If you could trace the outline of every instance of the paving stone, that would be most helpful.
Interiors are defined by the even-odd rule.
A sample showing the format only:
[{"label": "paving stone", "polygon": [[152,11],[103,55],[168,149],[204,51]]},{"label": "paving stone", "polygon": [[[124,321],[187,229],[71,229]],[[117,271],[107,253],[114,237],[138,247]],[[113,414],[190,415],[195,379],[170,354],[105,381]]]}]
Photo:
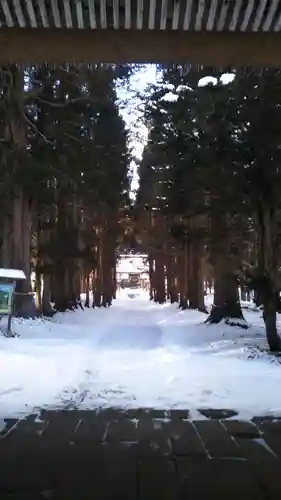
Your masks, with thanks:
[{"label": "paving stone", "polygon": [[281,426],[281,418],[279,418],[272,416],[264,416],[260,417],[253,417],[252,421],[259,427],[260,425],[265,424],[270,424],[275,423],[273,424]]},{"label": "paving stone", "polygon": [[256,482],[262,484],[267,494],[266,499],[268,498],[271,500],[281,500],[281,465],[279,461],[272,461],[268,462],[266,461],[262,462],[251,462],[251,467],[253,471]]},{"label": "paving stone", "polygon": [[107,443],[97,445],[93,448],[89,447],[86,453],[85,448],[77,449],[75,445],[67,456],[66,464],[61,462],[61,467],[57,467],[54,475],[53,488],[57,493],[67,493],[69,498],[81,498],[80,494],[77,497],[73,494],[81,490],[85,496],[89,492],[91,492],[92,498],[132,500],[136,499],[136,462],[134,459],[134,455],[129,448],[120,444],[111,444]]},{"label": "paving stone", "polygon": [[180,500],[180,490],[174,462],[151,460],[146,459],[139,462],[139,483],[138,500]]},{"label": "paving stone", "polygon": [[272,422],[268,422],[266,421],[261,424],[261,426],[264,430],[265,428],[272,432],[276,433],[281,434],[281,420],[273,420]]},{"label": "paving stone", "polygon": [[213,465],[210,460],[205,459],[204,461],[183,457],[177,457],[176,461],[179,479],[180,488],[183,499],[201,500],[209,498],[218,498],[213,494],[216,483],[214,476]]},{"label": "paving stone", "polygon": [[123,441],[130,442],[137,442],[137,429],[136,422],[126,418],[120,420],[115,422],[110,422],[108,425],[106,435],[106,441],[117,442]]},{"label": "paving stone", "polygon": [[259,422],[259,428],[261,432],[263,438],[270,448],[275,452],[277,456],[281,459],[281,422],[279,421],[274,421],[264,420]]},{"label": "paving stone", "polygon": [[[37,469],[44,480],[40,482],[41,490],[48,491],[52,491],[60,485],[68,486],[69,485],[75,485],[80,478],[87,479],[93,481],[93,464],[98,461],[99,451],[95,445],[85,442],[80,446],[71,445],[65,441],[59,441],[55,442],[49,440],[44,446],[36,448],[32,453],[28,454],[28,461],[34,466],[36,475]],[[34,484],[38,486],[36,482]]]},{"label": "paving stone", "polygon": [[51,411],[47,412],[47,411],[40,415],[40,417],[45,423],[44,429],[42,435],[45,439],[64,440],[72,440],[80,419],[81,419],[81,411]]},{"label": "paving stone", "polygon": [[52,491],[49,497],[45,497],[41,496],[39,500],[92,500],[95,498],[100,498],[105,499],[109,498],[114,499],[113,492],[110,497],[103,496],[103,491],[96,488],[91,488],[87,487],[85,488],[82,484],[79,488],[75,488],[69,489],[66,487],[56,489]]},{"label": "paving stone", "polygon": [[44,496],[41,495],[40,492],[32,490],[20,490],[22,491],[5,492],[1,492],[0,490],[0,496],[1,500],[44,500]]},{"label": "paving stone", "polygon": [[[103,409],[99,409],[96,413],[95,411],[95,416],[100,419],[103,419],[107,421],[115,421],[124,418],[126,415],[125,410],[118,409],[114,408],[107,408]],[[86,412],[89,413],[91,412]]]},{"label": "paving stone", "polygon": [[[230,420],[209,420],[193,422],[183,420],[180,412],[169,420],[165,417],[152,418],[144,411],[136,426],[127,415],[114,409],[97,413],[89,411],[57,412],[43,412],[46,420],[37,422],[34,415],[22,420],[9,422],[9,428],[16,424],[15,428],[4,437],[0,438],[0,499],[11,498],[18,499],[87,500],[94,498],[125,500],[136,500],[138,492],[140,500],[159,499],[179,500],[181,492],[181,500],[205,500],[210,497],[219,500],[276,500],[281,498],[281,478],[280,461],[267,449],[268,444],[275,453],[281,451],[281,422],[268,419],[258,420],[258,428],[249,423]],[[214,459],[208,460],[205,445]],[[251,438],[260,430],[261,438]],[[104,441],[106,427],[108,432],[108,441]],[[140,442],[131,441],[132,437]]]},{"label": "paving stone", "polygon": [[17,424],[19,423],[19,419],[4,419],[5,425],[0,432],[0,439],[3,438],[9,434],[9,431],[10,433],[12,429],[16,428]]},{"label": "paving stone", "polygon": [[6,438],[0,440],[0,467],[3,461],[13,460],[17,460],[17,458],[21,458],[23,454],[23,450],[22,441],[19,437],[19,436],[15,431],[15,438],[12,440]]},{"label": "paving stone", "polygon": [[[61,421],[62,417],[63,418],[65,422],[71,422],[76,421],[83,418],[89,414],[89,412],[85,410],[42,410],[38,416],[37,420],[47,421],[52,422]],[[91,415],[94,417],[98,414],[94,411],[91,411]]]},{"label": "paving stone", "polygon": [[[36,434],[31,432],[24,434],[15,431],[4,439],[0,441],[0,489],[9,487],[11,485],[26,486],[41,483],[41,472],[37,467],[37,463],[35,459],[35,466],[30,466],[33,460],[33,452],[38,449],[41,440]],[[52,449],[52,454],[55,452]]]},{"label": "paving stone", "polygon": [[237,414],[238,413],[233,410],[223,409],[198,409],[199,412],[204,416],[209,419],[213,419],[218,420],[230,418],[236,416]]},{"label": "paving stone", "polygon": [[130,419],[134,419],[138,420],[142,418],[147,416],[147,411],[146,409],[138,408],[136,409],[129,409],[125,411],[125,417]]},{"label": "paving stone", "polygon": [[[110,495],[106,497],[103,493],[103,490],[98,490],[97,494],[97,489],[85,488],[81,485],[78,489],[74,489],[70,490],[64,488],[63,490],[51,490],[46,492],[37,492],[26,490],[10,493],[4,493],[0,492],[1,496],[1,500],[93,500],[93,498],[97,498],[93,495],[99,494],[98,498],[109,500],[115,499],[115,495],[113,489]],[[117,498],[121,500],[117,493]]]},{"label": "paving stone", "polygon": [[145,441],[139,441],[141,442],[131,444],[138,459],[146,459],[146,458],[165,461],[169,461],[173,459],[172,449],[169,443],[163,443],[162,446],[157,443],[153,441],[143,442]]},{"label": "paving stone", "polygon": [[80,420],[75,429],[75,433],[73,437],[74,442],[82,439],[86,439],[92,441],[102,441],[105,439],[107,426],[108,424],[107,420],[102,416],[104,415],[98,416],[89,412]]},{"label": "paving stone", "polygon": [[[94,486],[90,487],[81,486],[69,489],[67,487],[59,488],[52,493],[50,500],[91,500],[95,499],[110,500],[136,500],[136,487],[134,484],[134,491],[129,490],[123,478],[123,484],[109,483],[107,479],[105,482],[98,480]],[[44,500],[42,496],[40,500]]]},{"label": "paving stone", "polygon": [[190,500],[202,500],[207,499],[226,500],[264,500],[263,492],[261,488],[254,479],[249,470],[246,461],[234,459],[217,459],[201,461],[197,461],[185,458],[179,458],[177,461],[182,494],[182,498]]},{"label": "paving stone", "polygon": [[206,457],[206,451],[202,442],[192,423],[179,420],[178,422],[173,421],[170,426],[171,430],[170,431],[172,447],[173,451],[175,455],[182,455],[199,456]]},{"label": "paving stone", "polygon": [[[52,449],[47,461],[47,468],[43,469],[32,453],[27,453],[23,447],[21,455],[17,455],[13,458],[11,455],[4,460],[0,460],[0,491],[8,491],[12,488],[16,490],[28,489],[32,490],[45,489],[49,483],[49,472],[50,464],[54,459],[54,450]],[[2,500],[2,496],[0,493],[0,497]]]},{"label": "paving stone", "polygon": [[169,422],[166,423],[162,421],[145,417],[138,422],[137,431],[138,440],[141,441],[139,448],[140,452],[144,452],[154,448],[154,450],[163,454],[171,454],[172,450],[171,448],[170,435],[170,431]]},{"label": "paving stone", "polygon": [[20,420],[17,425],[16,427],[16,431],[22,435],[22,434],[30,436],[30,435],[35,434],[41,434],[46,426],[46,421],[42,421],[38,416],[39,415],[31,415],[26,418]]},{"label": "paving stone", "polygon": [[101,471],[100,477],[103,488],[99,489],[104,493],[98,498],[108,498],[120,500],[135,500],[137,494],[136,490],[137,478],[137,466],[133,447],[127,446],[120,444],[116,445],[112,444],[106,444],[103,448],[103,453],[99,460]]},{"label": "paving stone", "polygon": [[167,410],[153,409],[147,409],[147,416],[148,418],[161,419],[169,418],[169,413]]},{"label": "paving stone", "polygon": [[276,460],[277,458],[276,454],[270,449],[268,445],[263,438],[247,439],[236,437],[235,440],[238,444],[241,455],[249,461],[253,461]]},{"label": "paving stone", "polygon": [[12,448],[15,450],[18,448],[24,449],[27,454],[33,447],[38,445],[38,442],[45,426],[47,422],[36,422],[36,414],[28,417],[17,422],[15,426],[11,427],[9,431],[1,441],[0,439],[0,456],[3,450],[8,447]]},{"label": "paving stone", "polygon": [[189,411],[185,409],[178,409],[176,410],[171,410],[170,413],[170,418],[173,419],[188,419],[189,417]]},{"label": "paving stone", "polygon": [[78,443],[71,444],[70,442],[62,441],[53,442],[49,441],[43,446],[34,450],[32,454],[29,454],[29,460],[36,464],[36,466],[43,474],[45,470],[46,481],[44,482],[45,490],[54,490],[62,485],[68,489],[68,486],[74,486],[92,483],[94,479],[93,473],[94,465],[98,463],[101,455],[101,445],[95,442],[88,440],[83,440]]},{"label": "paving stone", "polygon": [[193,422],[207,449],[211,457],[238,457],[240,456],[238,447],[235,442],[233,438],[229,435],[219,421],[210,420],[208,421],[195,421]]},{"label": "paving stone", "polygon": [[224,420],[221,422],[231,436],[245,438],[256,438],[260,437],[260,432],[259,430],[253,422],[240,421],[236,420]]}]

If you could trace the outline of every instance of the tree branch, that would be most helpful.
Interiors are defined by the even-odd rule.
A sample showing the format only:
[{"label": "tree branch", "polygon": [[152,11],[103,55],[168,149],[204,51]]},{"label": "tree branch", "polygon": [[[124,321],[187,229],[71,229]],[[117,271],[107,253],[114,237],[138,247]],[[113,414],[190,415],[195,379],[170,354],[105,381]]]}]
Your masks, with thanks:
[{"label": "tree branch", "polygon": [[88,96],[86,97],[82,97],[71,99],[64,103],[57,103],[49,101],[46,100],[39,97],[37,98],[38,100],[39,101],[52,107],[61,108],[63,108],[71,104],[75,104],[77,102],[88,101],[90,100]]},{"label": "tree branch", "polygon": [[23,93],[23,100],[24,102],[30,99],[34,99],[33,98],[37,99],[42,92],[43,89],[41,88],[39,89],[28,90]]},{"label": "tree branch", "polygon": [[44,139],[46,143],[50,144],[54,144],[54,141],[52,141],[45,136],[36,126],[31,120],[30,121],[24,112],[24,117],[25,119],[29,124],[35,131],[38,135],[39,135]]}]

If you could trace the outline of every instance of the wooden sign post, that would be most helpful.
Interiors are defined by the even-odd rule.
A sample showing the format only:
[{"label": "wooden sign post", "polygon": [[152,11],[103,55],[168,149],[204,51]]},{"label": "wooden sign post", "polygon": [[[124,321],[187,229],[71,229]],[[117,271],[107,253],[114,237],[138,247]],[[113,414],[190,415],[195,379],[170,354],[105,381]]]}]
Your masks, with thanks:
[{"label": "wooden sign post", "polygon": [[11,328],[12,320],[14,305],[14,300],[16,284],[17,280],[25,280],[26,278],[25,274],[22,270],[10,269],[0,269],[0,319],[4,316],[8,316],[7,328],[4,333],[8,337],[12,336]]}]

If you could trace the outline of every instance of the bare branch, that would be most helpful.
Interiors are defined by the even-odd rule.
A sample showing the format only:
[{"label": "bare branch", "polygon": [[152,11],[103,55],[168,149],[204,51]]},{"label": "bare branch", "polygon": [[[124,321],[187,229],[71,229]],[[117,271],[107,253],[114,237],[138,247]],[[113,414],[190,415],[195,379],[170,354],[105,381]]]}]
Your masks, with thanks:
[{"label": "bare branch", "polygon": [[50,144],[54,144],[54,141],[52,141],[45,136],[36,126],[26,115],[27,114],[24,114],[24,118],[35,131],[38,135],[39,135],[44,139],[46,143]]},{"label": "bare branch", "polygon": [[41,94],[43,89],[42,88],[40,89],[35,89],[27,91],[26,90],[23,94],[23,101],[26,101],[33,98],[37,99],[40,94]]},{"label": "bare branch", "polygon": [[81,143],[81,136],[80,138],[76,137],[71,134],[67,133],[69,132],[64,132],[64,134],[65,136],[70,138],[70,139],[75,141]]},{"label": "bare branch", "polygon": [[57,103],[49,101],[46,100],[39,97],[38,98],[39,101],[52,107],[61,108],[63,108],[71,104],[73,104],[77,102],[89,101],[90,100],[88,96],[86,97],[82,97],[71,99],[64,103]]},{"label": "bare branch", "polygon": [[11,71],[7,69],[3,69],[3,67],[0,67],[0,73],[5,75],[9,76],[11,82],[12,78],[12,74]]}]

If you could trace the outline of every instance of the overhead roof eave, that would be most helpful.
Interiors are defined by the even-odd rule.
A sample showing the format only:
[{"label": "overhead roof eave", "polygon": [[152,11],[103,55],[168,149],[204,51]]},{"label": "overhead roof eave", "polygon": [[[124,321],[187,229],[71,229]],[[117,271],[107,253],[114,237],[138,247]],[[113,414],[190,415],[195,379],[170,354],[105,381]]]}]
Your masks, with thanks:
[{"label": "overhead roof eave", "polygon": [[27,61],[74,61],[92,60],[99,62],[193,62],[213,64],[281,65],[281,0],[0,0],[0,63],[8,60]]}]

